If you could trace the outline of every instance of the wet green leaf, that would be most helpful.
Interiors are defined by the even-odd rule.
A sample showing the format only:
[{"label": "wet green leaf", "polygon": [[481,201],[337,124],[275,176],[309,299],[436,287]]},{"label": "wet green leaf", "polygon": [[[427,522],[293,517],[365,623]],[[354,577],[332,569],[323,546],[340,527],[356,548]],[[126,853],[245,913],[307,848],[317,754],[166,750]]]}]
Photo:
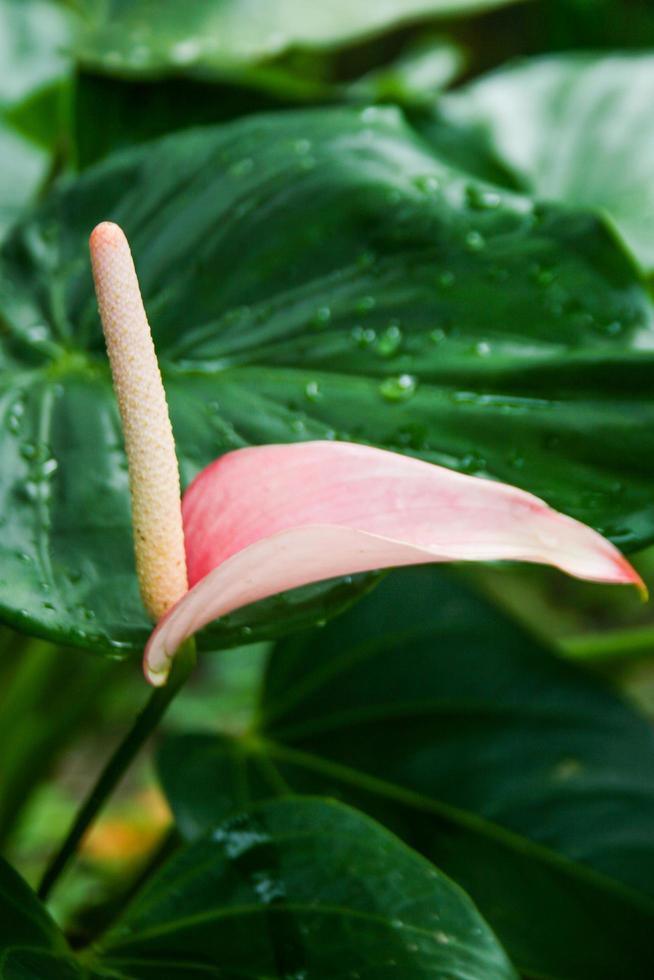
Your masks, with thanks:
[{"label": "wet green leaf", "polygon": [[14,932],[0,938],[3,980],[68,980],[82,975],[92,980],[110,977],[120,980],[185,980],[195,975],[233,980],[251,977],[285,980],[350,980],[367,975],[380,979],[424,980],[438,976],[464,977],[468,980],[518,980],[501,947],[463,891],[377,824],[344,806],[315,800],[291,800],[263,805],[215,826],[205,838],[181,850],[148,882],[105,936],[81,954],[84,974],[62,949],[64,942],[34,897],[4,865],[0,870],[10,880],[0,894],[2,919],[9,913]]},{"label": "wet green leaf", "polygon": [[240,739],[201,734],[170,737],[160,755],[160,773],[181,831],[192,840],[220,816],[240,807],[244,799],[264,798],[291,792],[325,793],[369,811],[447,872],[471,894],[524,974],[561,980],[615,980],[617,976],[647,977],[651,969],[651,936],[654,922],[654,736],[650,725],[586,672],[557,658],[450,573],[426,567],[394,573],[355,609],[319,630],[281,642],[271,657],[254,730]]},{"label": "wet green leaf", "polygon": [[[461,139],[484,144],[490,166],[507,173],[507,184],[549,201],[563,201],[575,207],[588,206],[609,216],[642,265],[650,273],[654,268],[654,183],[651,178],[654,167],[654,125],[651,109],[654,93],[654,56],[640,53],[595,55],[574,53],[521,61],[487,75],[442,100],[439,122],[425,128],[442,150],[448,143],[458,161],[465,149],[452,142],[452,126],[461,127]],[[472,153],[469,157],[476,172],[478,167]]]},{"label": "wet green leaf", "polygon": [[83,63],[111,74],[151,75],[195,73],[224,75],[300,48],[322,50],[337,47],[402,25],[440,17],[462,15],[502,6],[516,0],[390,0],[384,3],[338,0],[318,4],[295,0],[259,0],[254,4],[240,0],[189,0],[184,5],[168,4],[163,8],[156,0],[90,0],[84,7],[84,24],[78,43],[78,55]]},{"label": "wet green leaf", "polygon": [[[167,387],[184,484],[222,452],[251,444],[339,438],[368,442],[525,487],[572,515],[603,530],[624,548],[645,543],[654,532],[654,455],[647,446],[654,429],[652,305],[629,260],[597,218],[567,209],[535,208],[530,200],[472,181],[436,158],[392,109],[288,112],[180,134],[109,159],[60,190],[19,225],[0,257],[0,367],[0,515],[0,604],[3,617],[20,627],[91,648],[140,647],[149,631],[134,577],[125,458],[91,280],[86,238],[97,221],[110,218],[124,225],[133,249]],[[335,592],[320,585],[228,618],[213,630],[207,644],[230,645],[321,620],[345,603],[353,591],[342,583]]]}]

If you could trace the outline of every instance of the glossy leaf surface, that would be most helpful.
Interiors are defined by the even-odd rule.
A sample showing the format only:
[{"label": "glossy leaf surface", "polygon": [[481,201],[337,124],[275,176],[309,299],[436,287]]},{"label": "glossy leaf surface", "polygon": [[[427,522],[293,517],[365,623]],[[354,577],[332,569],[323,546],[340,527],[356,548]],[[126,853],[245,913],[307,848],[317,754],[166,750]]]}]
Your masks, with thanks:
[{"label": "glossy leaf surface", "polygon": [[647,272],[654,270],[654,188],[652,177],[654,166],[654,125],[651,108],[654,92],[654,57],[649,54],[618,54],[606,55],[570,54],[522,61],[475,81],[441,102],[444,131],[436,126],[432,134],[438,143],[451,140],[451,123],[462,126],[469,136],[485,144],[492,166],[504,168],[510,185],[551,201],[564,201],[576,207],[588,206],[608,215]]},{"label": "glossy leaf surface", "polygon": [[191,0],[183,5],[167,4],[164,9],[154,0],[90,0],[84,12],[85,25],[78,46],[78,53],[83,62],[111,73],[140,75],[199,71],[221,73],[276,57],[296,48],[322,49],[343,45],[395,27],[424,19],[470,13],[502,6],[515,0],[393,0],[383,3],[351,2],[347,0],[327,0],[322,4],[307,3],[302,0],[236,0]]},{"label": "glossy leaf surface", "polygon": [[7,863],[0,859],[0,975],[3,980],[39,980],[46,977],[50,980],[79,980],[82,974],[71,960],[66,941],[37,898],[19,876]]},{"label": "glossy leaf surface", "polygon": [[0,898],[3,917],[19,899],[24,905],[15,922],[26,934],[7,937],[23,949],[4,951],[2,980],[25,980],[29,977],[67,980],[82,975],[94,980],[111,976],[117,980],[186,980],[193,975],[233,980],[249,977],[314,980],[334,980],[368,974],[378,979],[426,980],[438,975],[475,980],[516,980],[516,975],[496,939],[465,894],[427,862],[374,822],[341,805],[313,800],[292,800],[267,804],[213,828],[209,835],[179,852],[148,882],[107,934],[82,955],[85,971],[78,973],[74,961],[53,956],[63,944],[33,897],[17,878]]},{"label": "glossy leaf surface", "polygon": [[208,734],[172,737],[163,747],[159,768],[181,830],[191,839],[243,800],[294,791],[327,793],[366,809],[445,870],[472,895],[508,949],[517,966],[529,975],[575,980],[611,980],[622,973],[646,977],[651,965],[651,931],[654,926],[654,737],[650,726],[588,674],[558,659],[443,570],[428,567],[394,573],[352,611],[320,630],[279,643],[270,661],[255,732],[240,741]]},{"label": "glossy leaf surface", "polygon": [[[123,225],[132,246],[166,382],[184,484],[226,450],[250,444],[331,438],[368,442],[529,489],[554,507],[600,529],[624,549],[645,543],[654,532],[653,464],[647,441],[654,429],[652,305],[631,264],[597,218],[556,208],[534,209],[529,199],[493,191],[446,167],[409,129],[395,110],[367,109],[278,114],[178,135],[109,159],[60,191],[20,225],[0,256],[1,379],[0,511],[7,523],[0,540],[0,603],[4,617],[24,628],[90,647],[142,647],[149,631],[134,579],[125,459],[90,275],[87,238],[95,223],[107,218]],[[308,593],[225,621],[212,633],[211,645],[243,642],[241,628],[282,631],[326,617],[349,596],[316,588]]]}]

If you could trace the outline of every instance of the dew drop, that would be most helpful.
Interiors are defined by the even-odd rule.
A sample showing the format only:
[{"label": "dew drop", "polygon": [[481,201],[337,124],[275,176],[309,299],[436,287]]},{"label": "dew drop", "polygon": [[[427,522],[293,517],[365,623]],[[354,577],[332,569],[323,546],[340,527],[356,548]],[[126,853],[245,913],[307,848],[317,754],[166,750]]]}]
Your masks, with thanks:
[{"label": "dew drop", "polygon": [[329,306],[322,306],[317,309],[311,321],[311,326],[315,328],[321,328],[330,322],[332,314]]},{"label": "dew drop", "polygon": [[37,454],[37,447],[35,443],[29,442],[24,442],[20,447],[19,451],[21,456],[26,460],[30,461],[35,459]]},{"label": "dew drop", "polygon": [[190,38],[179,42],[173,45],[170,50],[170,54],[171,60],[180,65],[185,65],[190,63],[196,59],[200,53],[202,48],[201,42],[197,39]]},{"label": "dew drop", "polygon": [[312,402],[319,401],[323,396],[317,381],[308,381],[305,387],[305,394],[307,399]]},{"label": "dew drop", "polygon": [[417,389],[417,382],[415,377],[409,374],[402,374],[396,377],[389,378],[383,381],[379,388],[380,393],[385,400],[393,402],[407,401],[414,395]]},{"label": "dew drop", "polygon": [[422,193],[427,194],[434,194],[438,192],[440,188],[440,182],[436,176],[430,174],[428,175],[420,175],[413,179],[414,186]]},{"label": "dew drop", "polygon": [[485,247],[486,243],[484,238],[479,231],[471,230],[465,235],[465,243],[467,250],[474,253],[482,251]]},{"label": "dew drop", "polygon": [[490,210],[498,207],[501,203],[501,197],[497,192],[479,187],[478,185],[469,185],[466,190],[466,198],[470,207],[476,210]]},{"label": "dew drop", "polygon": [[365,349],[369,348],[376,340],[376,331],[372,328],[364,328],[360,325],[356,325],[352,330],[351,334],[352,338],[358,347]]},{"label": "dew drop", "polygon": [[39,498],[39,484],[32,480],[26,480],[21,486],[21,495],[30,503],[36,502]]},{"label": "dew drop", "polygon": [[372,296],[366,296],[358,300],[356,304],[355,309],[358,314],[365,314],[373,310],[376,304],[376,299]]},{"label": "dew drop", "polygon": [[16,401],[11,407],[7,416],[6,423],[8,430],[12,433],[17,433],[20,429],[25,410],[25,404],[21,401]]},{"label": "dew drop", "polygon": [[486,466],[486,458],[475,452],[469,452],[462,457],[460,463],[460,467],[462,471],[471,474],[482,472]]},{"label": "dew drop", "polygon": [[383,357],[391,357],[401,348],[403,337],[399,323],[393,321],[379,337],[375,346],[376,352]]}]

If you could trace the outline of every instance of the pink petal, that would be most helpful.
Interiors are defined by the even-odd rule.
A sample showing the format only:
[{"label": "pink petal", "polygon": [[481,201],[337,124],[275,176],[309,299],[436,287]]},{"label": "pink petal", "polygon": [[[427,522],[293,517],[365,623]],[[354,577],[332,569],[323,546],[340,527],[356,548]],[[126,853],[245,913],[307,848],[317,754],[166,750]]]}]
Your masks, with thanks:
[{"label": "pink petal", "polygon": [[227,454],[201,472],[184,495],[183,512],[189,581],[192,588],[157,625],[145,650],[145,673],[153,684],[164,684],[172,656],[184,640],[215,619],[258,600],[309,583],[372,569],[431,562],[510,559],[553,565],[576,577],[603,582],[642,584],[640,578],[612,544],[590,528],[549,508],[542,500],[508,485],[465,475],[403,455],[345,442],[309,442],[248,448]]}]

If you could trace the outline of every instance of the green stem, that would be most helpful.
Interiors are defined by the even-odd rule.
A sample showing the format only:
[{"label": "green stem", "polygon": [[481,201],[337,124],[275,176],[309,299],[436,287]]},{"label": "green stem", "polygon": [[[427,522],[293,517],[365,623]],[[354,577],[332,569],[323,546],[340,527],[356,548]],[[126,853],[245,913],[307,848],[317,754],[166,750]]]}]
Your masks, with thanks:
[{"label": "green stem", "polygon": [[568,638],[561,642],[562,647],[565,654],[573,659],[584,661],[603,661],[615,659],[637,659],[654,655],[654,627],[649,625],[644,627],[623,629],[600,633],[594,633]]},{"label": "green stem", "polygon": [[44,901],[76,852],[79,844],[99,812],[121,779],[140,749],[156,727],[172,701],[188,678],[194,666],[196,657],[194,640],[189,640],[180,649],[175,657],[169,679],[165,686],[154,690],[145,706],[136,719],[132,727],[108,761],[78,814],[64,842],[46,869],[38,891],[39,897]]}]

